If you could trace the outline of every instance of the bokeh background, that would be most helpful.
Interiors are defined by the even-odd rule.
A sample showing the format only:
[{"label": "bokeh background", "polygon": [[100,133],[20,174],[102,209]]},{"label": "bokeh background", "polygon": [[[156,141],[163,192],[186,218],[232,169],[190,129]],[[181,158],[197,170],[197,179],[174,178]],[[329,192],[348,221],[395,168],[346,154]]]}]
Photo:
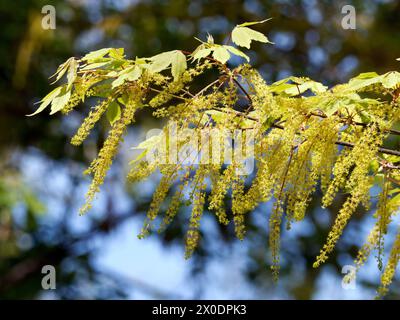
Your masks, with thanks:
[{"label": "bokeh background", "polygon": [[[69,116],[41,114],[32,118],[24,116],[36,109],[35,105],[51,88],[48,78],[62,62],[71,56],[81,56],[89,51],[105,47],[124,47],[128,56],[149,56],[171,49],[191,50],[197,43],[193,36],[204,38],[209,31],[220,43],[235,24],[273,17],[271,21],[255,27],[265,33],[275,45],[255,45],[250,54],[253,63],[270,82],[292,74],[311,77],[329,86],[362,72],[398,70],[400,65],[395,59],[400,57],[400,1],[380,0],[347,1],[285,0],[268,1],[164,0],[45,0],[0,0],[0,298],[72,299],[119,298],[142,299],[369,299],[374,296],[380,274],[373,256],[359,274],[355,288],[346,290],[341,286],[343,266],[351,264],[373,221],[370,213],[359,211],[349,225],[328,263],[318,269],[312,269],[312,262],[323,243],[337,211],[343,201],[341,196],[329,210],[320,210],[320,199],[314,199],[311,212],[305,220],[294,225],[290,232],[283,231],[282,246],[282,273],[278,285],[272,283],[269,269],[268,234],[268,215],[271,207],[268,203],[259,207],[249,218],[247,237],[242,242],[235,239],[232,228],[219,227],[212,214],[206,214],[201,227],[203,237],[195,256],[186,262],[183,257],[183,240],[189,215],[183,211],[167,232],[141,240],[136,238],[158,177],[136,186],[127,185],[124,180],[132,154],[130,147],[139,144],[147,129],[161,127],[146,114],[140,115],[139,125],[129,132],[93,210],[85,216],[77,216],[89,181],[81,175],[103,141],[107,124],[95,131],[83,147],[75,148],[69,145],[69,139],[90,107],[83,106]],[[41,267],[50,264],[57,269],[57,290],[44,291],[41,287]],[[344,30],[341,26],[341,7],[347,3],[355,6],[357,14],[357,30]],[[42,7],[48,3],[56,8],[56,30],[41,29]],[[387,299],[400,298],[399,273]],[[389,230],[387,245],[391,244],[398,219]],[[392,147],[399,149],[399,141],[392,141]]]}]

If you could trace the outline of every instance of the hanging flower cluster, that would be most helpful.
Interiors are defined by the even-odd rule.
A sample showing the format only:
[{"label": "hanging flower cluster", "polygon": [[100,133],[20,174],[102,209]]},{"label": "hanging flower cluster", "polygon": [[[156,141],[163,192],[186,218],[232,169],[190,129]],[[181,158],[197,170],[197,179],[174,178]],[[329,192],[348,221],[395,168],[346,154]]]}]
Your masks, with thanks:
[{"label": "hanging flower cluster", "polygon": [[[253,41],[268,43],[268,39],[261,33],[250,28],[261,21],[241,24],[235,27],[229,38],[233,45],[218,45],[211,35],[192,52],[177,50],[165,52],[149,58],[126,59],[123,49],[107,48],[92,52],[79,59],[71,58],[59,67],[56,73],[56,82],[66,75],[67,82],[46,95],[35,114],[50,106],[52,115],[59,111],[67,114],[88,97],[98,97],[98,104],[93,107],[70,142],[77,146],[83,143],[99,120],[106,114],[111,127],[102,148],[85,173],[94,176],[80,213],[88,211],[118,151],[118,147],[128,127],[135,122],[136,111],[142,108],[151,108],[154,116],[169,120],[160,135],[149,138],[136,147],[144,151],[131,163],[128,181],[135,182],[144,180],[157,171],[163,175],[154,193],[140,237],[144,237],[157,227],[162,231],[172,222],[182,206],[191,205],[192,209],[186,240],[186,258],[191,256],[200,238],[200,222],[204,209],[214,212],[218,221],[223,224],[233,222],[237,238],[244,239],[246,216],[262,202],[273,201],[273,208],[269,215],[269,244],[272,257],[272,270],[274,277],[278,277],[280,240],[283,221],[290,228],[291,223],[304,219],[309,203],[316,192],[323,192],[322,207],[330,206],[340,190],[346,194],[345,202],[339,211],[327,239],[314,263],[315,268],[328,259],[349,220],[360,205],[368,209],[374,205],[376,223],[355,260],[357,271],[374,249],[378,251],[379,266],[383,268],[381,257],[388,226],[400,207],[400,151],[388,149],[383,146],[389,137],[400,133],[392,128],[400,119],[399,92],[400,72],[390,72],[380,75],[373,72],[361,74],[348,82],[329,89],[325,86],[308,78],[290,77],[268,85],[259,73],[248,64],[249,58],[239,47],[249,48]],[[385,294],[394,276],[400,257],[400,229],[382,275],[380,295]],[[212,82],[194,92],[196,78],[207,72],[219,73]],[[374,187],[380,188],[379,202],[370,200],[370,190]],[[227,63],[233,57],[244,59],[244,63],[231,69]],[[158,220],[165,203],[169,203],[163,217]],[[227,148],[227,140],[234,143],[234,149]],[[250,170],[245,169],[250,160],[254,165]]]}]

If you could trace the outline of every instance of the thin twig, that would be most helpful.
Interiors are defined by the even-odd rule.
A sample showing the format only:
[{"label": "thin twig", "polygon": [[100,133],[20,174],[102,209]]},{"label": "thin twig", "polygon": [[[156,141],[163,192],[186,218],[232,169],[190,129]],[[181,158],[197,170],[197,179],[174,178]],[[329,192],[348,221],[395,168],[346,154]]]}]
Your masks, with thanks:
[{"label": "thin twig", "polygon": [[[322,118],[326,118],[328,117],[326,114],[322,113],[310,112],[310,115],[315,116]],[[365,127],[369,124],[366,123],[354,121],[352,121],[349,123],[356,125],[364,127]],[[400,130],[390,129],[388,129],[384,131],[386,131],[392,134],[396,135],[400,135]],[[348,120],[346,119],[341,120],[344,122],[345,122]]]},{"label": "thin twig", "polygon": [[[378,151],[385,154],[400,156],[400,151],[380,147],[379,146]],[[235,113],[238,116],[242,116],[250,120],[254,121],[259,122],[259,119],[249,116],[239,111],[234,110],[229,108],[229,112]],[[339,140],[335,142],[335,144],[353,148],[355,145],[354,143],[346,142]],[[271,124],[271,127],[283,130],[285,129],[284,127],[276,123],[274,124],[275,123]],[[222,109],[218,108],[211,108],[218,111],[222,111]]]},{"label": "thin twig", "polygon": [[240,83],[238,80],[233,77],[232,79],[241,90],[246,96],[250,104],[249,108],[253,107],[252,106],[252,99],[250,95],[249,94]]}]

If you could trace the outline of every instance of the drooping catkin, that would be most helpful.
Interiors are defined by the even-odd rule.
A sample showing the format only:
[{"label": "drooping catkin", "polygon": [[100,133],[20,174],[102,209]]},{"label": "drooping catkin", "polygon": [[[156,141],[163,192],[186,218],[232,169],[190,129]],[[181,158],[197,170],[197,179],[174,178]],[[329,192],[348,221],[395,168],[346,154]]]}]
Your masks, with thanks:
[{"label": "drooping catkin", "polygon": [[207,185],[205,181],[205,176],[207,172],[207,168],[203,165],[199,165],[199,167],[197,170],[192,182],[193,186],[191,197],[192,203],[193,203],[191,215],[189,223],[189,228],[186,235],[185,256],[186,259],[190,258],[197,246],[200,239],[200,222],[204,209],[204,205],[206,200],[206,196],[205,191]]},{"label": "drooping catkin", "polygon": [[111,95],[109,98],[105,99],[100,102],[90,111],[88,116],[86,117],[74,136],[71,139],[71,144],[77,146],[81,145],[88,136],[95,125],[106,111],[109,105],[114,99]]},{"label": "drooping catkin", "polygon": [[137,102],[132,98],[124,107],[120,119],[114,123],[96,159],[94,159],[89,167],[85,172],[85,174],[93,174],[93,178],[86,196],[86,202],[80,210],[80,213],[83,214],[89,210],[94,199],[104,181],[106,174],[109,169],[116,154],[120,143],[128,125],[134,120],[134,115],[137,108]]},{"label": "drooping catkin", "polygon": [[339,212],[335,220],[334,224],[329,233],[326,243],[323,247],[313,266],[317,267],[326,261],[330,252],[334,249],[335,245],[352,215],[355,211],[365,195],[368,193],[371,186],[368,174],[371,161],[373,160],[383,137],[376,126],[374,125],[367,128],[361,139],[363,143],[358,143],[347,158],[351,158],[343,163],[347,164],[335,173],[339,173],[340,177],[338,180],[331,182],[337,189],[344,179],[346,174],[343,170],[350,163],[355,165],[355,166],[344,186],[350,191],[350,195],[346,200]]},{"label": "drooping catkin", "polygon": [[397,235],[390,252],[389,259],[386,265],[383,273],[381,277],[381,285],[378,290],[378,293],[377,298],[381,297],[387,294],[388,290],[389,287],[393,280],[400,258],[400,230],[399,232],[398,230]]}]

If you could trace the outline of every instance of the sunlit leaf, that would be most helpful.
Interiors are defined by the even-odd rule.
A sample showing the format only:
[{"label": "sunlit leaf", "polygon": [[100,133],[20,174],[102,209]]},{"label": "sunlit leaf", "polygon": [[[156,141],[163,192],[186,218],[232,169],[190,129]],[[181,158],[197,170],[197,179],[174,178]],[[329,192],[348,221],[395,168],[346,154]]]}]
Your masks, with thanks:
[{"label": "sunlit leaf", "polygon": [[224,64],[229,60],[230,56],[230,55],[227,49],[222,46],[218,46],[220,47],[215,48],[213,52],[213,58],[222,63],[223,64]]},{"label": "sunlit leaf", "polygon": [[388,89],[393,89],[397,87],[400,83],[400,73],[395,71],[394,71],[386,73],[382,77],[382,86]]},{"label": "sunlit leaf", "polygon": [[176,81],[187,68],[186,56],[181,52],[182,51],[177,50],[173,58],[172,62],[172,66],[171,71],[173,76]]},{"label": "sunlit leaf", "polygon": [[120,119],[121,115],[121,109],[119,105],[116,101],[113,101],[108,107],[106,115],[108,120],[112,126],[116,121],[118,121]]},{"label": "sunlit leaf", "polygon": [[266,23],[265,22],[270,20],[273,18],[269,18],[261,21],[250,22],[246,22],[238,25],[240,27],[246,27],[258,24]]},{"label": "sunlit leaf", "polygon": [[192,56],[193,56],[194,61],[199,60],[208,56],[211,54],[212,50],[211,48],[204,48],[206,49],[201,49],[194,52]]},{"label": "sunlit leaf", "polygon": [[122,72],[120,74],[118,78],[112,82],[112,89],[121,85],[126,81],[136,81],[140,77],[142,73],[142,69],[139,67],[135,65],[135,66],[130,67],[125,70]]},{"label": "sunlit leaf", "polygon": [[251,29],[247,27],[236,26],[233,30],[232,33],[232,40],[236,45],[248,48],[249,49],[252,41],[256,41],[264,43],[269,43],[269,41],[267,37],[263,34],[257,31]]},{"label": "sunlit leaf", "polygon": [[185,55],[179,50],[173,50],[175,51],[170,51],[159,54],[150,58],[152,62],[149,69],[153,72],[160,72],[166,69],[172,65],[172,69],[171,72],[174,77],[175,81],[182,73],[187,68],[186,59]]},{"label": "sunlit leaf", "polygon": [[61,110],[65,107],[69,100],[71,95],[71,91],[67,89],[67,86],[63,86],[58,96],[55,97],[52,102],[51,106],[51,110],[50,115],[52,115],[57,112]]},{"label": "sunlit leaf", "polygon": [[70,90],[77,76],[78,64],[76,60],[74,59],[72,59],[69,65],[69,67],[67,75],[68,87],[67,89]]},{"label": "sunlit leaf", "polygon": [[45,96],[41,101],[39,108],[33,113],[26,116],[33,116],[43,111],[46,107],[50,105],[54,98],[61,92],[62,88],[63,87],[57,87]]},{"label": "sunlit leaf", "polygon": [[98,62],[89,64],[81,68],[80,70],[84,71],[89,70],[100,68],[101,68],[105,66],[110,64],[110,61],[105,61],[101,62]]},{"label": "sunlit leaf", "polygon": [[114,48],[104,48],[99,50],[90,52],[83,57],[82,59],[83,61],[94,62],[99,59],[102,58],[110,52]]}]

